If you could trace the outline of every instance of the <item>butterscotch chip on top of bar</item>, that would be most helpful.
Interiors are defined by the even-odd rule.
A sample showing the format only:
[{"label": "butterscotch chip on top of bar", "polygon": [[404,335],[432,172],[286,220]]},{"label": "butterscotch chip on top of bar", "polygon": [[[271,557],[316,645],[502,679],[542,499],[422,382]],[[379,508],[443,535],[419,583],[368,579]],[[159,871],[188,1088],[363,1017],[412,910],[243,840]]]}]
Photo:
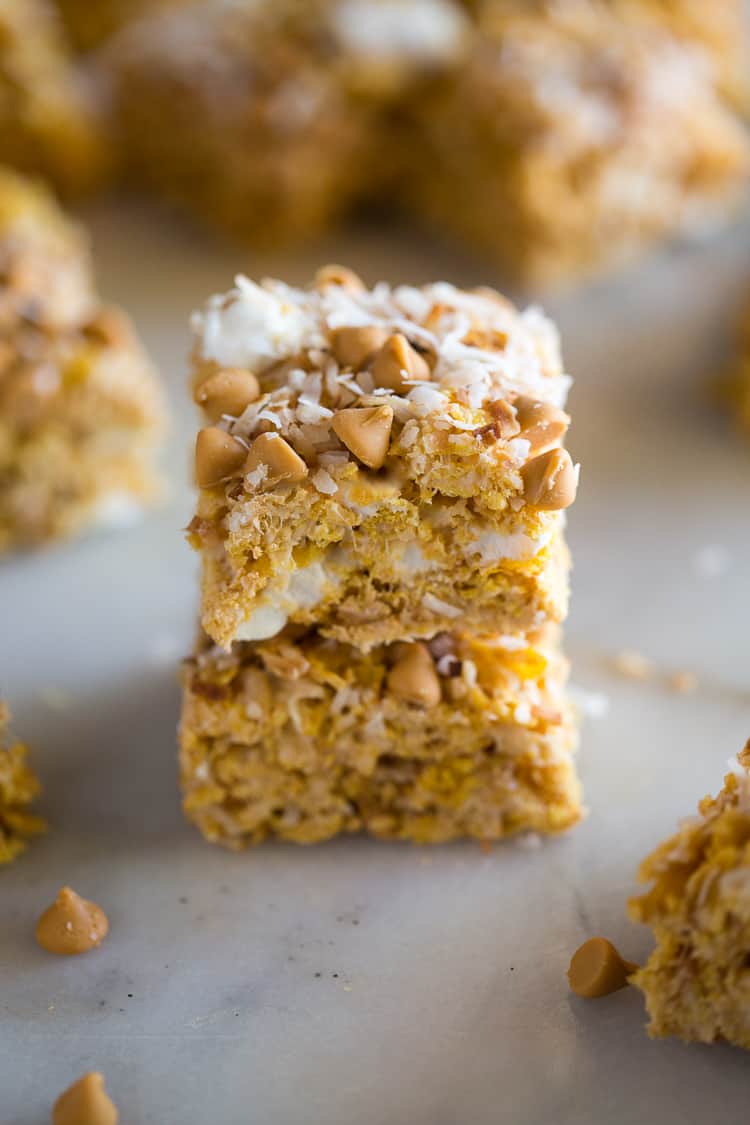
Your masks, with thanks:
[{"label": "butterscotch chip on top of bar", "polygon": [[698,817],[686,820],[675,835],[658,847],[641,865],[640,880],[651,884],[650,889],[630,902],[631,917],[652,927],[657,944],[646,964],[630,981],[644,992],[650,1020],[648,1031],[654,1037],[678,1036],[686,1041],[711,1042],[724,1040],[750,1050],[750,777],[750,747],[748,743],[736,772],[727,775],[723,788],[716,798],[706,797],[700,804]]},{"label": "butterscotch chip on top of bar", "polygon": [[480,10],[478,36],[469,60],[447,78],[442,91],[415,106],[424,148],[419,158],[430,174],[413,180],[419,215],[430,214],[437,229],[467,240],[495,256],[508,271],[534,285],[556,284],[623,263],[666,237],[701,235],[725,219],[742,198],[750,167],[750,149],[744,128],[722,96],[713,57],[692,38],[675,33],[667,19],[634,18],[626,4],[581,0],[491,0]]},{"label": "butterscotch chip on top of bar", "polygon": [[100,185],[110,172],[111,156],[92,87],[85,84],[71,57],[56,13],[48,0],[0,0],[0,161],[49,179],[67,195],[77,195]]},{"label": "butterscotch chip on top of bar", "polygon": [[239,643],[228,653],[205,641],[184,665],[184,698],[180,734],[181,780],[186,814],[209,840],[235,849],[275,836],[299,843],[314,843],[339,833],[365,831],[377,836],[432,844],[465,835],[492,841],[522,831],[557,832],[572,826],[581,816],[580,790],[574,767],[575,725],[563,691],[567,668],[552,634],[532,639],[497,635],[480,639],[457,633],[441,633],[427,642],[401,642],[364,652],[311,631],[291,628],[272,640],[255,644]]},{"label": "butterscotch chip on top of bar", "polygon": [[165,424],[162,390],[125,313],[100,301],[94,287],[86,237],[65,215],[42,187],[0,167],[0,552],[36,545],[73,534],[85,526],[129,521],[160,494],[160,482],[154,466],[155,449]]},{"label": "butterscotch chip on top of bar", "polygon": [[[221,645],[276,636],[286,624],[315,625],[322,634],[365,649],[402,638],[428,637],[439,630],[518,631],[561,619],[566,612],[568,559],[563,539],[564,511],[574,499],[578,473],[562,444],[569,420],[563,408],[570,381],[562,370],[556,330],[536,309],[521,312],[493,291],[464,292],[444,282],[419,288],[378,284],[371,290],[324,269],[313,286],[303,291],[273,280],[257,284],[240,277],[231,293],[212,299],[195,320],[195,398],[207,413],[196,447],[196,473],[201,490],[189,537],[203,561],[202,626]],[[218,416],[213,388],[219,381],[221,402],[232,389],[232,412]]]},{"label": "butterscotch chip on top of bar", "polygon": [[42,817],[30,813],[30,806],[41,789],[37,778],[27,763],[28,749],[22,742],[7,739],[7,725],[10,719],[10,713],[6,704],[0,700],[0,864],[9,862],[25,849],[28,840],[46,831],[46,824]]}]

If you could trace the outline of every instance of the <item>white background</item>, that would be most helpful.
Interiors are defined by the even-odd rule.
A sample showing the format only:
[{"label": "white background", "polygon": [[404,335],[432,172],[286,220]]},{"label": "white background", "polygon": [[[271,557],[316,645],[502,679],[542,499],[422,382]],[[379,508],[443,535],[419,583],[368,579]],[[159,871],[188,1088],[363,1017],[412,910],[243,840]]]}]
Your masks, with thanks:
[{"label": "white background", "polygon": [[[570,997],[564,975],[571,953],[588,935],[607,934],[634,960],[648,953],[649,934],[626,921],[625,906],[640,858],[721,781],[727,761],[750,735],[750,450],[705,395],[705,381],[727,355],[730,322],[750,284],[750,224],[741,224],[711,244],[669,252],[639,270],[547,305],[562,327],[567,366],[576,377],[570,446],[583,465],[581,489],[569,526],[576,571],[568,640],[576,684],[609,697],[609,715],[584,725],[580,763],[591,815],[577,830],[542,847],[457,845],[430,850],[349,839],[308,850],[272,844],[238,856],[207,846],[181,818],[175,781],[176,660],[189,649],[196,611],[196,564],[180,532],[192,513],[187,464],[196,421],[186,392],[187,314],[211,292],[228,288],[236,269],[304,282],[325,259],[343,259],[369,280],[497,283],[489,267],[402,232],[364,231],[280,260],[231,253],[157,216],[108,209],[93,215],[101,289],[129,307],[169,386],[175,423],[166,465],[174,487],[171,503],[132,531],[91,538],[48,553],[12,560],[0,568],[0,692],[13,703],[17,730],[34,745],[52,831],[0,877],[0,1124],[41,1125],[56,1095],[86,1069],[102,1069],[126,1125],[500,1125],[691,1125],[748,1120],[750,1060],[741,1050],[648,1041],[640,996],[630,990],[592,1004]],[[111,934],[102,949],[79,959],[54,959],[34,945],[33,922],[64,882],[102,904],[111,919]],[[700,677],[696,695],[676,697],[658,679],[641,685],[615,676],[607,663],[623,647],[646,653],[665,672],[687,669]],[[721,547],[729,565],[714,579],[701,574],[695,558],[708,546]]]}]

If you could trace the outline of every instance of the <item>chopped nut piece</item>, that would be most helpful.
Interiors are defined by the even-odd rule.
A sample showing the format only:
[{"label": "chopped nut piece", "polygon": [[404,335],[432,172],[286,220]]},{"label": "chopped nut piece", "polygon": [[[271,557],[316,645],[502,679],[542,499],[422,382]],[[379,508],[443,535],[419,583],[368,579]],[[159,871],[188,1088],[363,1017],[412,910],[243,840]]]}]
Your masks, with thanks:
[{"label": "chopped nut piece", "polygon": [[524,496],[527,503],[542,510],[559,510],[569,507],[575,499],[577,488],[577,474],[569,453],[563,449],[555,448],[527,462],[520,471],[524,482]]},{"label": "chopped nut piece", "polygon": [[628,679],[644,680],[653,672],[653,664],[648,658],[633,650],[621,650],[611,662],[614,670]]},{"label": "chopped nut piece", "polygon": [[514,403],[522,438],[530,442],[532,456],[537,456],[558,446],[570,424],[570,416],[562,410],[548,403],[534,400],[525,396],[519,396]]},{"label": "chopped nut piece", "polygon": [[84,1075],[65,1091],[56,1101],[52,1113],[52,1125],[117,1125],[119,1117],[117,1109],[105,1091],[103,1076],[95,1071]]},{"label": "chopped nut piece", "polygon": [[334,356],[341,367],[357,370],[361,369],[383,345],[388,335],[386,329],[373,325],[338,328],[332,332],[331,343]]},{"label": "chopped nut piece", "polygon": [[69,887],[63,887],[59,892],[55,901],[39,918],[36,929],[36,939],[40,946],[51,953],[62,955],[75,955],[87,952],[99,945],[108,933],[109,925],[107,917],[99,906],[82,898]]},{"label": "chopped nut piece", "polygon": [[336,264],[329,264],[320,268],[315,277],[315,283],[318,288],[323,288],[328,285],[339,286],[351,292],[362,292],[366,289],[363,281],[354,271],[344,266]]},{"label": "chopped nut piece", "polygon": [[668,687],[674,692],[678,694],[691,694],[697,690],[698,686],[698,679],[696,675],[689,671],[681,671],[673,674],[667,679]]},{"label": "chopped nut piece", "polygon": [[408,701],[427,707],[434,707],[441,701],[442,695],[440,681],[435,669],[433,660],[426,645],[419,643],[403,645],[395,663],[389,672],[387,680],[389,690],[395,695]]},{"label": "chopped nut piece", "polygon": [[239,417],[248,405],[260,396],[260,388],[256,376],[250,372],[236,367],[216,372],[197,387],[194,396],[196,403],[201,406],[212,422],[225,415]]},{"label": "chopped nut piece", "polygon": [[394,334],[388,338],[374,360],[373,372],[377,385],[399,392],[406,390],[410,380],[429,380],[431,374],[429,365],[420,353],[414,349],[402,334]]},{"label": "chopped nut piece", "polygon": [[208,427],[199,431],[196,442],[195,457],[195,472],[197,484],[201,488],[211,488],[227,478],[238,474],[247,455],[247,449],[243,444],[224,431],[215,427]]},{"label": "chopped nut piece", "polygon": [[244,466],[244,474],[250,473],[261,465],[268,466],[268,480],[275,482],[283,480],[296,483],[305,478],[309,472],[305,462],[285,439],[275,433],[262,433],[253,441]]},{"label": "chopped nut piece", "polygon": [[585,942],[574,954],[571,960],[567,975],[571,990],[577,995],[586,998],[598,998],[612,993],[628,985],[628,977],[638,970],[639,966],[624,960],[611,942],[601,937],[595,937]]},{"label": "chopped nut piece", "polygon": [[338,411],[331,423],[334,431],[347,448],[361,461],[370,468],[377,469],[383,466],[388,450],[394,414],[390,406],[384,405],[379,407],[349,408]]},{"label": "chopped nut piece", "polygon": [[521,427],[518,420],[515,407],[502,398],[488,404],[487,410],[494,420],[497,436],[507,440],[517,435],[520,431]]}]

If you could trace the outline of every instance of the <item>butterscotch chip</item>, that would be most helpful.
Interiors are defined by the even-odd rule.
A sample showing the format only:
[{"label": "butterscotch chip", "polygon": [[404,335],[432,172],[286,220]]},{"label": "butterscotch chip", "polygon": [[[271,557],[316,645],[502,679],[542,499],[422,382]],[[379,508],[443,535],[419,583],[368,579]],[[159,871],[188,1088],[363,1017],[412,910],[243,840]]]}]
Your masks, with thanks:
[{"label": "butterscotch chip", "polygon": [[520,396],[513,402],[522,437],[530,442],[530,455],[537,456],[559,445],[570,424],[570,416],[559,408],[551,404],[532,399],[526,396]]},{"label": "butterscotch chip", "polygon": [[301,481],[308,473],[308,468],[305,462],[285,439],[275,433],[262,433],[253,442],[244,464],[244,473],[248,474],[262,466],[266,466],[268,470],[267,480],[277,482],[284,480],[295,483]]},{"label": "butterscotch chip", "polygon": [[256,376],[249,371],[237,368],[232,368],[220,371],[211,376],[197,387],[194,396],[195,402],[201,406],[211,421],[216,421],[224,415],[239,417],[250,403],[256,401],[260,394],[260,387]]},{"label": "butterscotch chip", "polygon": [[338,286],[350,292],[365,292],[365,286],[361,278],[352,270],[344,266],[336,264],[328,264],[317,271],[315,278],[315,285],[321,289],[329,285]]},{"label": "butterscotch chip", "polygon": [[624,960],[611,942],[601,937],[595,937],[585,942],[574,954],[571,960],[567,975],[571,990],[577,995],[586,998],[598,998],[619,990],[628,984],[628,977],[638,970],[639,966]]},{"label": "butterscotch chip", "polygon": [[117,1109],[105,1091],[103,1076],[95,1071],[86,1074],[67,1089],[55,1102],[52,1113],[52,1125],[117,1125],[119,1118]]},{"label": "butterscotch chip", "polygon": [[46,909],[37,922],[36,939],[40,946],[50,953],[61,955],[75,955],[87,952],[99,945],[108,933],[109,923],[106,914],[98,905],[82,898],[67,885],[60,890],[54,903]]},{"label": "butterscotch chip", "polygon": [[577,474],[569,454],[565,449],[555,448],[527,462],[520,471],[524,484],[524,496],[527,503],[541,510],[560,510],[569,507],[575,499],[577,488]]},{"label": "butterscotch chip", "polygon": [[334,356],[341,367],[359,370],[365,365],[384,344],[388,334],[384,328],[372,325],[337,328],[333,331],[331,337],[331,345]]},{"label": "butterscotch chip", "polygon": [[377,469],[383,465],[388,451],[394,415],[393,410],[390,406],[385,405],[375,407],[349,408],[338,411],[332,422],[332,428],[343,443],[359,460],[370,468]]},{"label": "butterscotch chip", "polygon": [[507,440],[517,435],[521,430],[515,407],[502,398],[488,404],[487,410],[493,419],[493,423],[497,436]]},{"label": "butterscotch chip", "polygon": [[403,644],[398,656],[388,675],[387,684],[390,691],[396,696],[425,707],[432,707],[440,703],[442,696],[440,681],[427,646],[421,643]]},{"label": "butterscotch chip", "polygon": [[402,334],[394,334],[387,339],[375,358],[372,370],[377,385],[399,392],[406,390],[409,381],[420,380],[429,380],[431,374],[429,365],[422,355],[414,348]]},{"label": "butterscotch chip", "polygon": [[195,452],[195,474],[197,483],[200,488],[211,488],[224,480],[239,473],[247,455],[247,448],[228,433],[216,427],[207,427],[200,430],[197,436]]}]

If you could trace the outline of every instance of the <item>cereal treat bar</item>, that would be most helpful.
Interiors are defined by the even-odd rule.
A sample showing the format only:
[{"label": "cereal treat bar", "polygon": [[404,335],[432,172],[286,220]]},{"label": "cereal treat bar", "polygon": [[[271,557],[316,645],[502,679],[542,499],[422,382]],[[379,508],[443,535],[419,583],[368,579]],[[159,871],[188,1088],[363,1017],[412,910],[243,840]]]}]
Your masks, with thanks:
[{"label": "cereal treat bar", "polygon": [[99,185],[108,172],[109,160],[104,132],[99,123],[92,100],[92,91],[84,86],[67,52],[67,47],[55,13],[44,0],[0,0],[0,161],[46,177],[67,194],[77,194]]},{"label": "cereal treat bar", "polygon": [[678,38],[693,42],[704,50],[717,72],[720,87],[737,107],[746,109],[750,108],[750,45],[748,41],[747,8],[743,0],[713,0],[709,4],[702,0],[609,0],[624,15],[638,19],[651,19],[659,22]]},{"label": "cereal treat bar", "polygon": [[25,849],[28,839],[47,830],[44,819],[29,812],[29,806],[40,790],[39,782],[26,762],[28,750],[21,742],[8,742],[6,730],[10,715],[7,705],[0,700],[0,865],[9,862]]},{"label": "cereal treat bar", "polygon": [[442,231],[453,232],[495,255],[508,271],[534,285],[554,284],[624,262],[648,245],[670,236],[702,233],[722,220],[740,198],[750,167],[750,151],[744,130],[717,90],[714,72],[705,52],[651,20],[625,20],[609,5],[590,0],[494,0],[480,17],[478,39],[469,61],[431,97],[414,108],[425,147],[417,159],[430,173],[413,179],[420,214],[428,214]]},{"label": "cereal treat bar", "polygon": [[750,742],[740,757],[741,769],[728,775],[717,799],[706,797],[699,806],[699,817],[685,822],[675,836],[665,842],[641,865],[640,879],[653,884],[649,891],[629,903],[632,918],[653,928],[657,944],[646,965],[630,980],[644,992],[650,1020],[649,1033],[655,1037],[678,1036],[684,1040],[708,1043],[725,1040],[750,1050],[750,804]]},{"label": "cereal treat bar", "polygon": [[575,498],[578,473],[562,442],[570,420],[563,407],[570,380],[562,371],[556,329],[536,310],[521,312],[492,290],[464,292],[444,282],[419,288],[377,285],[370,291],[349,271],[328,266],[305,291],[271,280],[259,285],[241,277],[229,294],[213,298],[195,321],[195,396],[207,420],[196,444],[196,476],[201,491],[189,538],[203,560],[202,627],[220,645],[275,636],[287,624],[315,626],[321,634],[366,650],[383,643],[425,637],[460,626],[464,632],[519,632],[565,616],[568,588],[568,557],[563,538],[564,511]]},{"label": "cereal treat bar", "polygon": [[412,140],[401,142],[400,106],[464,51],[468,24],[459,7],[447,0],[225,0],[162,12],[122,33],[106,48],[104,64],[113,76],[114,98],[134,182],[146,183],[210,223],[254,244],[294,243],[319,231],[364,198],[379,198],[385,184],[401,173]]},{"label": "cereal treat bar", "polygon": [[185,693],[180,736],[180,762],[185,811],[208,839],[236,849],[274,835],[300,843],[317,842],[338,833],[364,830],[376,836],[433,844],[463,835],[495,840],[522,830],[554,833],[573,825],[581,815],[580,794],[574,768],[575,729],[563,692],[566,667],[549,632],[532,640],[500,635],[481,639],[445,632],[428,641],[379,646],[368,653],[293,626],[269,642],[236,644],[229,654],[205,641],[184,667]]},{"label": "cereal treat bar", "polygon": [[161,389],[125,315],[100,302],[93,287],[87,243],[80,229],[64,216],[44,189],[0,168],[0,554],[13,548],[32,546],[72,534],[87,524],[117,522],[130,517],[158,495],[159,485],[153,464],[154,450],[164,425]]}]

